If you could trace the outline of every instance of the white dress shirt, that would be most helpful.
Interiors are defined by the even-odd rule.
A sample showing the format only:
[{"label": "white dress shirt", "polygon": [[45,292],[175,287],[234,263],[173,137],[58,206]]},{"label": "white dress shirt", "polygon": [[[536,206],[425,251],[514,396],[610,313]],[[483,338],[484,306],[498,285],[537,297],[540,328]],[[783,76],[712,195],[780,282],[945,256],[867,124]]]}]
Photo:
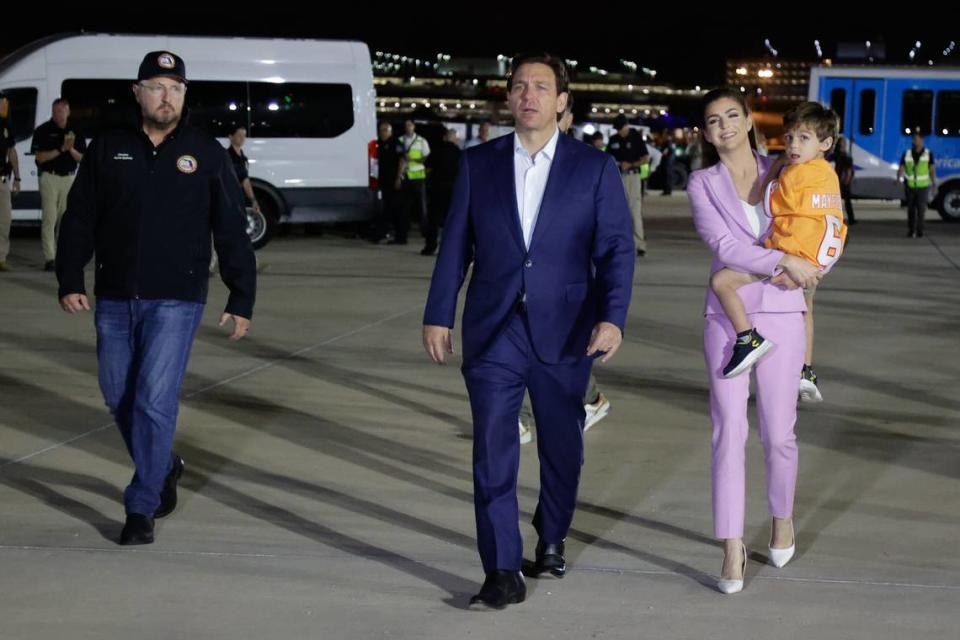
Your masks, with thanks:
[{"label": "white dress shirt", "polygon": [[544,147],[532,158],[522,145],[518,136],[514,133],[515,150],[514,159],[515,181],[517,204],[525,245],[528,250],[537,220],[559,137],[559,128]]}]

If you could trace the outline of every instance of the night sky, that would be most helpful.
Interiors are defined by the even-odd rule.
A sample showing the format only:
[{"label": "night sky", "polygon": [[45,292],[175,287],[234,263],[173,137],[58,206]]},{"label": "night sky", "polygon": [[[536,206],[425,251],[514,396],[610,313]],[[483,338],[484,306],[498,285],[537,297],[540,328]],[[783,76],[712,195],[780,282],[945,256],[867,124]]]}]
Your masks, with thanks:
[{"label": "night sky", "polygon": [[0,49],[4,53],[43,36],[80,30],[109,32],[357,39],[368,43],[372,51],[379,49],[431,59],[439,52],[465,56],[493,56],[531,50],[547,50],[579,61],[581,69],[592,64],[614,72],[621,57],[658,71],[658,79],[671,84],[712,86],[723,82],[726,58],[755,58],[769,55],[763,41],[768,37],[782,59],[816,60],[814,39],[819,39],[825,57],[835,57],[837,42],[858,42],[868,40],[886,45],[887,63],[906,64],[908,51],[918,39],[923,43],[918,59],[933,58],[936,64],[960,66],[960,51],[945,57],[941,54],[951,40],[960,40],[960,30],[952,19],[932,28],[905,27],[899,11],[884,11],[890,18],[822,20],[796,13],[790,20],[746,18],[758,4],[740,3],[682,11],[686,16],[667,16],[664,3],[658,3],[656,16],[621,10],[584,13],[568,9],[560,15],[542,11],[512,16],[491,2],[487,11],[461,9],[467,3],[459,2],[421,4],[419,12],[398,12],[399,3],[362,3],[362,9],[339,10],[338,16],[330,16],[329,2],[316,3],[313,10],[282,8],[285,3],[269,2],[271,9],[242,13],[193,2],[185,9],[181,3],[146,3],[133,9],[131,4],[101,3],[88,11],[30,10],[14,23],[4,20]]}]

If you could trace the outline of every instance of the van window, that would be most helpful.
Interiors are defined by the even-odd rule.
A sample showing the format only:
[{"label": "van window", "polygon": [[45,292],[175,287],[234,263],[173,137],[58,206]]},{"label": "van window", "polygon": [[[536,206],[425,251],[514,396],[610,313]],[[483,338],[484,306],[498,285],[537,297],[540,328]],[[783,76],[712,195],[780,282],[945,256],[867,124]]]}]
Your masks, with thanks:
[{"label": "van window", "polygon": [[9,102],[10,110],[9,122],[12,134],[16,142],[20,142],[31,137],[35,127],[37,112],[38,90],[32,87],[24,88],[4,88],[3,91]]},{"label": "van window", "polygon": [[[225,137],[234,125],[244,125],[251,137],[281,138],[334,138],[349,130],[354,124],[352,87],[346,84],[280,83],[229,81],[191,81],[188,85],[185,101],[190,113],[190,122],[208,131],[214,136]],[[70,101],[72,118],[78,130],[91,137],[101,131],[129,125],[138,112],[129,80],[70,79],[63,82],[62,95]]]},{"label": "van window", "polygon": [[63,82],[61,88],[61,96],[70,102],[71,121],[78,131],[88,137],[94,137],[104,131],[129,126],[137,115],[137,107],[132,90],[133,80],[106,80],[68,79]]},{"label": "van window", "polygon": [[252,109],[250,136],[268,138],[289,137],[334,138],[349,130],[354,124],[353,100],[351,88],[349,84],[262,83],[254,82],[249,84]]},{"label": "van window", "polygon": [[248,93],[247,82],[197,81],[189,83],[185,99],[189,109],[191,123],[202,128],[216,137],[227,137],[235,125],[243,126],[249,130]]}]

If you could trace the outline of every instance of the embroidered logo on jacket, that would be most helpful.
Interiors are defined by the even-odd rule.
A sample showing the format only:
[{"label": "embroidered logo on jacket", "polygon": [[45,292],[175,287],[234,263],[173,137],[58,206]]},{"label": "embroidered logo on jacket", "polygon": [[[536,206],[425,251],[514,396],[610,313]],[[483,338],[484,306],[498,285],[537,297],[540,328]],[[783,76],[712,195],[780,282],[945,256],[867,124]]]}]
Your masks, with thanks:
[{"label": "embroidered logo on jacket", "polygon": [[198,166],[197,160],[193,156],[185,155],[177,159],[177,167],[183,174],[192,174],[197,170]]}]

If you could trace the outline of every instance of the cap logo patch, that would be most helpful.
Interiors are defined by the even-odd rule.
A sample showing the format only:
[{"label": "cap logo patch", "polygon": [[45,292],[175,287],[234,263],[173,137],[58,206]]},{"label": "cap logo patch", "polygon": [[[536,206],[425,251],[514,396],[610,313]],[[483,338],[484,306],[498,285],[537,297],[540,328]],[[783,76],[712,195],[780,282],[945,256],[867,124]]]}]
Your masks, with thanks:
[{"label": "cap logo patch", "polygon": [[167,69],[173,69],[176,65],[174,57],[168,53],[164,53],[158,56],[157,62],[160,67]]},{"label": "cap logo patch", "polygon": [[178,170],[185,174],[192,174],[197,170],[198,166],[197,160],[193,157],[189,155],[184,155],[177,159],[177,166]]}]

